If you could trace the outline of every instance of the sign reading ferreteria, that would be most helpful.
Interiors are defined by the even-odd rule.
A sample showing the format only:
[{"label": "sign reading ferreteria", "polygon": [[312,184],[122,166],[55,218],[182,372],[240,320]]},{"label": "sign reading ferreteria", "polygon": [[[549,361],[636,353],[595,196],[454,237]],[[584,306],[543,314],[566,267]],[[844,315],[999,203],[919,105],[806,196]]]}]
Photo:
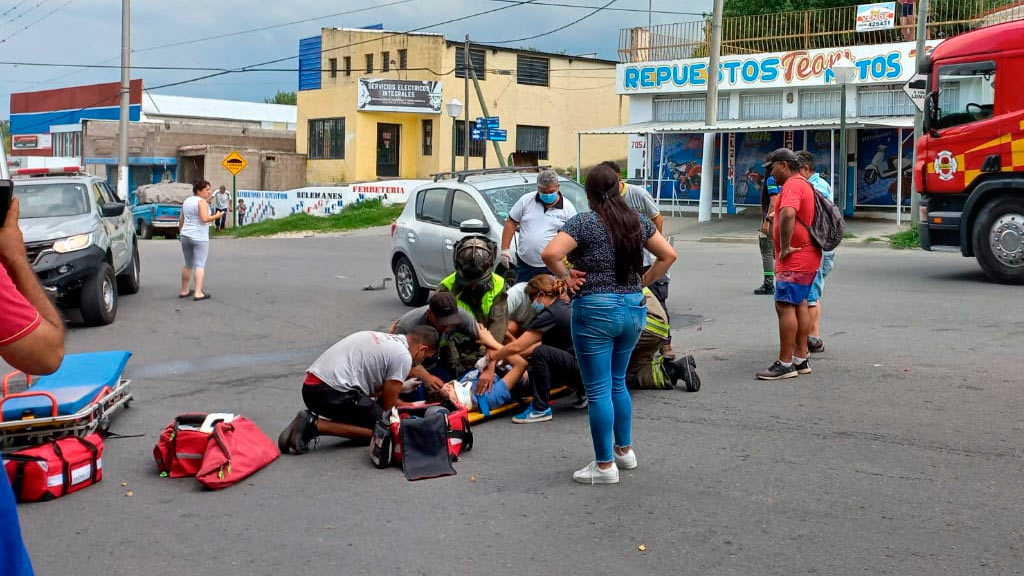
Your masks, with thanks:
[{"label": "sign reading ferreteria", "polygon": [[[914,76],[916,69],[916,42],[894,44],[866,45],[837,48],[721,57],[719,69],[719,88],[723,90],[834,86],[834,80],[830,68],[834,62],[845,56],[857,66],[856,84],[896,84],[905,82]],[[617,69],[617,92],[624,95],[705,92],[707,88],[708,58],[670,61],[618,64]],[[939,39],[927,42],[929,51],[940,43]]]},{"label": "sign reading ferreteria", "polygon": [[358,111],[403,112],[425,114],[440,114],[442,103],[442,85],[440,81],[427,81],[360,78],[358,86]]}]

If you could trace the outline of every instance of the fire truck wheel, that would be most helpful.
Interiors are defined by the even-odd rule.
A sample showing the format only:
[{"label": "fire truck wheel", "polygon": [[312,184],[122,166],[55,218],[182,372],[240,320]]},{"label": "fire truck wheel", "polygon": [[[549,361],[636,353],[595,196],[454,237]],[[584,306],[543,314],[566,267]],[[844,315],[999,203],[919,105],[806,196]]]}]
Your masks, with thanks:
[{"label": "fire truck wheel", "polygon": [[975,254],[980,266],[993,281],[1010,284],[1024,284],[1024,199],[1007,196],[1001,196],[992,200],[982,208],[976,219],[973,234],[973,245]]}]

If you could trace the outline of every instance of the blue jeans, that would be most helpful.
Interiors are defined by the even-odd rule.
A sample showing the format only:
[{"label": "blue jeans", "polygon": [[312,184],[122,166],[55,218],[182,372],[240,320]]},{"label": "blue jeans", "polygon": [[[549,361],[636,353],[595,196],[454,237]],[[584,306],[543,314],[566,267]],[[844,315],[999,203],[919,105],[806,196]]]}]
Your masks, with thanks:
[{"label": "blue jeans", "polygon": [[534,277],[541,274],[550,274],[550,273],[547,267],[536,267],[530,266],[521,262],[516,267],[516,283],[528,282],[530,280]]},{"label": "blue jeans", "polygon": [[571,331],[582,378],[589,403],[589,419],[596,461],[602,463],[614,461],[613,446],[628,447],[632,445],[631,434],[632,409],[630,396],[626,386],[626,374],[631,354],[637,343],[646,320],[646,308],[643,295],[639,292],[631,294],[594,294],[581,297],[573,301]]},{"label": "blue jeans", "polygon": [[816,306],[823,293],[824,281],[834,267],[835,251],[823,252],[822,263],[820,268],[816,276],[810,292],[807,298],[809,306]]}]

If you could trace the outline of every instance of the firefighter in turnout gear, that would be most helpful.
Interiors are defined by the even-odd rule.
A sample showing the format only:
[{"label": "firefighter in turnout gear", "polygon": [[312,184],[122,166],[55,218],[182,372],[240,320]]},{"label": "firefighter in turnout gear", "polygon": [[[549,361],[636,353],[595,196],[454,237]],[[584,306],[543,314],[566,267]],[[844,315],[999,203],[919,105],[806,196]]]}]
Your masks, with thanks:
[{"label": "firefighter in turnout gear", "polygon": [[679,381],[683,381],[687,390],[693,392],[700,389],[701,381],[695,370],[695,362],[692,356],[688,355],[678,358],[668,357],[661,354],[661,348],[670,338],[670,328],[665,310],[650,289],[643,288],[647,309],[646,322],[639,341],[633,351],[627,371],[627,386],[634,389],[674,389]]}]

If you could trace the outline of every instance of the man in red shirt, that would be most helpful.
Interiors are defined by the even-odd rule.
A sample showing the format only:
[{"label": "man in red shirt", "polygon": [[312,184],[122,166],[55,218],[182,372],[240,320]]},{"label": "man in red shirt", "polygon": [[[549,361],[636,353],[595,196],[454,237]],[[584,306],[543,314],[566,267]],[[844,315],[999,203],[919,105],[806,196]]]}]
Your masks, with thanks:
[{"label": "man in red shirt", "polygon": [[776,380],[812,373],[807,359],[809,355],[807,340],[811,326],[807,298],[821,264],[822,253],[814,243],[807,228],[814,220],[814,190],[805,178],[800,175],[798,159],[792,150],[781,148],[770,154],[765,165],[782,187],[774,213],[773,240],[776,256],[776,307],[779,323],[780,347],[779,359],[766,370],[755,375],[760,380]]},{"label": "man in red shirt", "polygon": [[[63,359],[64,349],[63,321],[56,309],[46,296],[28,260],[18,222],[19,209],[18,200],[14,197],[0,227],[0,357],[16,369],[35,375],[49,374],[57,370]],[[0,575],[31,576],[33,572],[27,553],[21,539],[14,498],[6,475],[0,467]]]}]

